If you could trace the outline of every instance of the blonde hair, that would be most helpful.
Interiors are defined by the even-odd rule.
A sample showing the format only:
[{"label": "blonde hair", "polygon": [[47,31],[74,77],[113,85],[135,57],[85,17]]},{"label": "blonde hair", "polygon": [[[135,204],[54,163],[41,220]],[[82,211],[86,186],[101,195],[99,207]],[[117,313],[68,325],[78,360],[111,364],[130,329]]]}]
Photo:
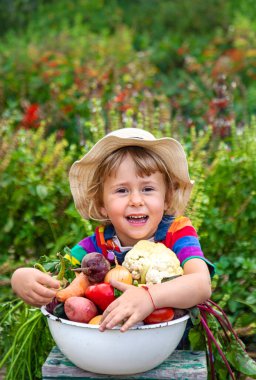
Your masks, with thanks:
[{"label": "blonde hair", "polygon": [[88,189],[89,217],[92,219],[97,220],[105,224],[111,223],[110,221],[105,219],[99,210],[103,207],[103,195],[104,183],[107,177],[107,176],[115,174],[119,167],[125,157],[130,156],[135,164],[136,173],[139,177],[148,176],[158,171],[163,175],[166,188],[165,202],[167,203],[168,209],[172,211],[174,216],[182,213],[185,207],[180,203],[184,202],[183,195],[186,188],[186,184],[182,184],[173,174],[169,172],[163,160],[152,150],[146,148],[135,146],[127,146],[129,147],[124,147],[117,150],[104,159],[95,171],[94,175],[89,184]]}]

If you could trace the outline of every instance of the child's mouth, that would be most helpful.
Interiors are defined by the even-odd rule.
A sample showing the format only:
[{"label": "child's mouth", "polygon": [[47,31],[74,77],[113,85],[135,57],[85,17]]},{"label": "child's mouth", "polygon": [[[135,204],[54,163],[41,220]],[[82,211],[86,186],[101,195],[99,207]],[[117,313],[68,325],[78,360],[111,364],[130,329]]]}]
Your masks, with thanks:
[{"label": "child's mouth", "polygon": [[147,219],[148,221],[148,216],[146,215],[130,215],[132,216],[127,216],[126,219],[127,219],[129,223],[136,224],[142,224],[146,223]]}]

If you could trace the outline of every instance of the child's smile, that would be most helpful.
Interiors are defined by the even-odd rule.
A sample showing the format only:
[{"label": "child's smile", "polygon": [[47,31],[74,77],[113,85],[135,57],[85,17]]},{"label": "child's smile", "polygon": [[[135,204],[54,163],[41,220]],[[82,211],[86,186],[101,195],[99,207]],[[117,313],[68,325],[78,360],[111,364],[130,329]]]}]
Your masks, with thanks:
[{"label": "child's smile", "polygon": [[111,174],[106,180],[104,184],[103,199],[104,206],[101,211],[103,215],[107,216],[111,221],[114,227],[118,237],[124,246],[132,246],[139,240],[151,238],[155,233],[164,213],[166,205],[165,201],[166,189],[163,175],[159,172],[152,173],[150,176],[139,177],[136,172],[135,164],[129,154],[123,161],[117,170],[115,174]]},{"label": "child's smile", "polygon": [[127,219],[130,223],[138,225],[142,225],[147,222],[148,216],[146,215],[129,215],[131,216],[127,216]]}]

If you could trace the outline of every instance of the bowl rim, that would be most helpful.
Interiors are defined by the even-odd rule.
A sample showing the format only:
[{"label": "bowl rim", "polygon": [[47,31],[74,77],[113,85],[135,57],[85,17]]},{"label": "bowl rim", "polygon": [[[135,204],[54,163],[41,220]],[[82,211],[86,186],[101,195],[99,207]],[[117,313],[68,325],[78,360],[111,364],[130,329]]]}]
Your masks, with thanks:
[{"label": "bowl rim", "polygon": [[[42,306],[41,309],[42,314],[47,318],[54,321],[62,323],[67,325],[71,325],[79,327],[83,327],[91,329],[98,329],[99,325],[90,324],[77,322],[72,321],[58,317],[57,317],[50,313],[46,310],[46,306]],[[144,330],[164,327],[174,325],[185,321],[189,319],[190,318],[189,314],[187,314],[180,318],[179,318],[166,322],[152,324],[142,325],[136,325],[130,328],[129,330]],[[115,326],[115,327],[107,331],[116,330],[120,330],[120,326]]]}]

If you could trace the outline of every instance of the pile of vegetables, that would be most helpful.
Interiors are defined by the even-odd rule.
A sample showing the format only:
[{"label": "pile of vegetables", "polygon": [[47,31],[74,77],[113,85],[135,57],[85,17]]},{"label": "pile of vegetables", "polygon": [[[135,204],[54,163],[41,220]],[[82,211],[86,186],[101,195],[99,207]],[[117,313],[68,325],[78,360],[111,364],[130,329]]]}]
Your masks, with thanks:
[{"label": "pile of vegetables", "polygon": [[[90,253],[85,256],[79,268],[75,267],[61,255],[57,253],[57,258],[42,257],[35,267],[50,274],[60,281],[62,287],[57,293],[53,301],[46,306],[48,312],[58,317],[74,321],[99,325],[104,311],[121,293],[110,284],[111,279],[138,286],[166,281],[183,274],[182,270],[175,260],[171,260],[172,252],[168,258],[165,246],[162,260],[160,248],[157,242],[158,258],[154,253],[152,247],[147,255],[148,244],[156,244],[148,242],[144,243],[139,242],[127,255],[122,266],[115,262],[114,268],[100,253]],[[146,324],[157,323],[179,318],[185,314],[189,313],[194,327],[189,331],[190,341],[194,342],[192,349],[202,349],[202,344],[208,355],[209,368],[212,379],[235,379],[235,374],[243,374],[256,379],[256,364],[247,354],[242,343],[235,333],[223,310],[209,299],[208,301],[188,310],[165,308],[155,310],[142,322]],[[0,369],[6,365],[6,380],[27,379],[35,380],[40,378],[41,367],[54,343],[47,327],[46,320],[40,310],[27,305],[22,301],[17,299],[3,304],[0,313],[0,324],[6,343],[7,349],[0,361]],[[70,253],[67,247],[63,252]],[[18,325],[17,321],[22,321]]]},{"label": "pile of vegetables", "polygon": [[[65,270],[65,260],[59,254],[58,256],[61,260],[61,266],[59,274],[55,277],[64,285],[62,289],[57,292],[56,296],[51,303],[46,306],[46,310],[55,316],[77,322],[99,324],[104,311],[116,298],[120,296],[122,292],[115,288],[110,284],[111,278],[130,285],[133,284],[139,286],[143,284],[137,281],[137,275],[135,280],[130,272],[125,266],[121,265],[115,259],[115,265],[112,269],[109,262],[101,253],[93,252],[86,255],[81,262],[81,267],[72,269],[75,273],[75,278],[69,283],[62,277]],[[143,322],[146,324],[163,322],[171,320],[187,313],[186,311],[170,308],[164,308],[152,312]],[[36,268],[46,271],[43,267],[37,264]]]},{"label": "pile of vegetables", "polygon": [[[109,262],[100,253],[91,253],[86,255],[82,261],[81,267],[73,270],[79,273],[67,287],[57,293],[56,298],[59,303],[56,307],[53,300],[53,314],[57,316],[79,322],[99,324],[101,319],[102,312],[120,295],[120,291],[112,287],[109,282],[113,279],[129,284],[138,285],[160,283],[184,274],[175,254],[161,243],[154,243],[147,241],[140,241],[127,253],[122,266],[115,262],[115,267],[111,268]],[[194,328],[192,334],[199,333],[204,338],[207,349],[209,367],[212,379],[216,379],[216,372],[214,363],[221,358],[223,365],[222,372],[218,373],[218,378],[228,378],[235,379],[234,371],[256,378],[256,363],[247,355],[243,344],[234,331],[223,310],[213,301],[209,300],[188,310],[168,308],[162,308],[154,311],[142,322],[146,324],[159,323],[182,317],[189,312]],[[47,305],[48,312],[52,305]]]}]

